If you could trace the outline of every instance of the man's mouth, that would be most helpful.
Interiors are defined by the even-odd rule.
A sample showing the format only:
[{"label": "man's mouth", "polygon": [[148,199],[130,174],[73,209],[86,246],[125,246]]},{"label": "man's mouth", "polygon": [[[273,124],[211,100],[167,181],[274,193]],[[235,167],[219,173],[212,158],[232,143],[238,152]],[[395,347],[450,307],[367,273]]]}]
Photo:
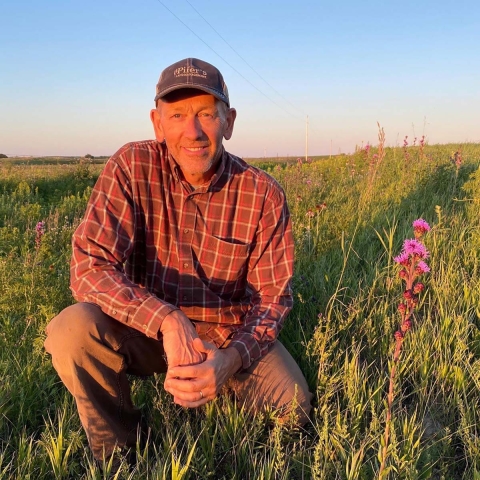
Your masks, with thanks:
[{"label": "man's mouth", "polygon": [[184,146],[183,149],[188,152],[191,153],[198,153],[207,150],[208,146],[202,146],[190,147]]}]

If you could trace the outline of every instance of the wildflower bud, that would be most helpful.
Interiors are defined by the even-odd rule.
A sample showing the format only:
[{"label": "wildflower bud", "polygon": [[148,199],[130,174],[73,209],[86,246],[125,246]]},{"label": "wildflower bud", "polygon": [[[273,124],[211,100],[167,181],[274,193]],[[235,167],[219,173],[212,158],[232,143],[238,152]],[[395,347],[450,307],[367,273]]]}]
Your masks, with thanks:
[{"label": "wildflower bud", "polygon": [[420,283],[415,284],[413,289],[413,293],[416,294],[418,294],[422,292],[425,288],[424,284],[419,282]]},{"label": "wildflower bud", "polygon": [[414,296],[412,290],[407,290],[405,291],[404,291],[403,295],[406,300],[411,300]]},{"label": "wildflower bud", "polygon": [[412,299],[410,301],[411,305],[414,307],[418,305],[419,299],[418,301],[418,296],[414,295],[412,295]]},{"label": "wildflower bud", "polygon": [[405,303],[400,303],[398,306],[398,311],[403,314],[404,313],[406,312],[407,307]]},{"label": "wildflower bud", "polygon": [[410,330],[412,326],[412,322],[410,320],[406,320],[402,323],[401,327],[401,331],[404,333],[405,333]]},{"label": "wildflower bud", "polygon": [[396,341],[400,341],[403,340],[404,336],[404,334],[399,330],[395,332],[394,336],[396,340]]},{"label": "wildflower bud", "polygon": [[404,269],[403,269],[399,271],[399,277],[402,279],[406,279],[408,276],[408,272]]}]

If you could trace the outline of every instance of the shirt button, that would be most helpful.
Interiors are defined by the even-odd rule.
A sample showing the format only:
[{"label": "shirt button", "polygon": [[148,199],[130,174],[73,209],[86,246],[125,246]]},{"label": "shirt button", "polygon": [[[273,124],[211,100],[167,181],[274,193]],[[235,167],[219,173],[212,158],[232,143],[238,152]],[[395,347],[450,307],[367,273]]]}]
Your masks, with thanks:
[{"label": "shirt button", "polygon": [[183,266],[184,268],[188,268],[189,266],[189,264],[188,263],[184,263]]},{"label": "shirt button", "polygon": [[184,229],[183,232],[184,234],[188,234],[189,232],[189,230],[188,229]]},{"label": "shirt button", "polygon": [[142,328],[145,330],[147,329],[147,325],[145,324],[141,326],[143,327]]},{"label": "shirt button", "polygon": [[117,314],[117,311],[115,310],[113,310],[112,314],[115,315]]},{"label": "shirt button", "polygon": [[185,295],[184,297],[183,295],[183,300],[186,301],[188,297]]}]

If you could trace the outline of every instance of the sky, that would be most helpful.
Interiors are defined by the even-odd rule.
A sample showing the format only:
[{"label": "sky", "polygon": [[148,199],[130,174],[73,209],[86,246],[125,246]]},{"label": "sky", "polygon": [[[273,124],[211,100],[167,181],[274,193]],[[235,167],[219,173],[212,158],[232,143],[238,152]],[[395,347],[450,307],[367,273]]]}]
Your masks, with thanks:
[{"label": "sky", "polygon": [[[234,1],[204,0],[0,0],[0,152],[9,155],[111,155],[127,142],[154,138],[149,116],[160,71],[182,58],[195,57],[208,61],[220,69],[228,86],[231,103],[238,111],[232,139],[225,143],[227,150],[241,157],[303,156],[320,155],[353,152],[356,145],[377,144],[378,122],[385,130],[387,146],[402,145],[407,134],[410,142],[424,134],[430,144],[453,142],[480,142],[480,2],[476,0],[437,1],[429,0],[356,0]],[[306,138],[308,115],[308,143]]]}]

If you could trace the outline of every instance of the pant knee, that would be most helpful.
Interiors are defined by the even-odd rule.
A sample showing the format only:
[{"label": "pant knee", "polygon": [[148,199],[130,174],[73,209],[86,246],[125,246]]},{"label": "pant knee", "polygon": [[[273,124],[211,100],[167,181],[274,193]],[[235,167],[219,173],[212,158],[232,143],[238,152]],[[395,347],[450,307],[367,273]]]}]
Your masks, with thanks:
[{"label": "pant knee", "polygon": [[45,350],[54,357],[63,358],[66,356],[73,357],[78,353],[84,353],[88,339],[93,337],[98,336],[98,332],[96,319],[101,311],[99,308],[94,305],[85,303],[77,303],[66,308],[50,321],[46,328],[47,337],[45,343]]}]

